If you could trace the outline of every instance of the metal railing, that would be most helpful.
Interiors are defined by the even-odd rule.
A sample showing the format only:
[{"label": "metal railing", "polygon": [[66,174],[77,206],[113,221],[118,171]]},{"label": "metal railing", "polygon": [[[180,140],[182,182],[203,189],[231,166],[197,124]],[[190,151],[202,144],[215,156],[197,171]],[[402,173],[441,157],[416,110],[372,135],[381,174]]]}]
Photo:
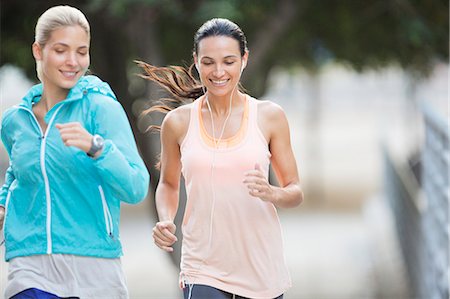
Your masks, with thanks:
[{"label": "metal railing", "polygon": [[449,180],[449,168],[450,152],[449,145],[450,137],[448,124],[448,120],[436,112],[431,105],[425,103],[421,106],[425,124],[425,138],[422,153],[422,189],[425,195],[427,202],[427,208],[424,212],[422,219],[422,225],[425,250],[423,260],[424,275],[423,279],[424,283],[422,296],[426,294],[427,298],[449,298],[449,285],[448,276],[450,267],[449,260],[449,229],[450,225],[449,216],[449,193],[450,189]]},{"label": "metal railing", "polygon": [[415,298],[419,298],[423,270],[421,262],[424,250],[423,247],[423,236],[421,224],[423,206],[420,199],[420,187],[412,172],[408,171],[406,164],[395,160],[387,148],[384,148],[384,186],[386,195],[394,214],[398,237],[408,276],[410,295]]},{"label": "metal railing", "polygon": [[414,298],[433,299],[449,299],[449,277],[450,272],[449,253],[449,195],[450,190],[449,179],[450,153],[449,144],[450,136],[447,121],[444,117],[434,111],[429,104],[425,103],[421,106],[424,122],[425,134],[420,155],[420,161],[419,176],[415,176],[406,157],[394,157],[386,146],[384,150],[384,187],[392,209],[394,213],[398,236],[406,266],[409,279],[411,294]]}]

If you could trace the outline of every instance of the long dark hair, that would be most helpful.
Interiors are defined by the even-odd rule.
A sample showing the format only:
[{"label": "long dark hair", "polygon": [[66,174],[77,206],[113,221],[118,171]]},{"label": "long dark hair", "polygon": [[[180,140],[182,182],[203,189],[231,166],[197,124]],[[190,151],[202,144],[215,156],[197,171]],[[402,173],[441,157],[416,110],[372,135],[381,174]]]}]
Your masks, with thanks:
[{"label": "long dark hair", "polygon": [[[166,113],[181,105],[191,102],[205,93],[205,91],[200,80],[195,77],[193,72],[194,66],[192,63],[188,68],[179,66],[157,67],[142,61],[135,61],[139,67],[141,67],[144,72],[138,76],[157,83],[171,94],[174,98],[161,98],[150,108],[142,112],[145,114],[157,111],[159,112]],[[239,42],[240,52],[243,57],[248,50],[246,38],[243,32],[238,25],[227,19],[219,18],[215,18],[206,22],[199,28],[194,37],[194,42],[193,53],[198,54],[198,46],[201,40],[208,37],[217,36],[223,36],[230,37]],[[148,129],[153,130],[160,131],[160,126],[153,125]]]}]

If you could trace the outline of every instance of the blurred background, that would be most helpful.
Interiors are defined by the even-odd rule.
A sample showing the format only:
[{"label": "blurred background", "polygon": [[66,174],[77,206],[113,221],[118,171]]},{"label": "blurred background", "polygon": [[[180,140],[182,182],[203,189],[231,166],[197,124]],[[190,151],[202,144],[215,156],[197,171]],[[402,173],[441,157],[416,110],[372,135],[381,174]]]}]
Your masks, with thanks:
[{"label": "blurred background", "polygon": [[[372,298],[400,299],[415,298],[449,298],[449,164],[450,160],[448,95],[449,73],[449,2],[442,0],[343,0],[339,1],[285,0],[234,1],[216,0],[109,0],[49,1],[1,0],[0,5],[0,86],[1,112],[18,103],[29,87],[37,82],[31,48],[36,20],[50,5],[65,4],[75,6],[85,13],[91,25],[91,72],[110,83],[127,113],[141,154],[152,176],[149,196],[146,201],[136,206],[123,205],[121,236],[124,247],[123,262],[131,298],[181,298],[178,281],[179,245],[174,254],[164,254],[152,244],[151,230],[156,220],[153,194],[159,175],[154,166],[159,149],[159,135],[145,132],[148,125],[161,122],[161,116],[141,116],[141,112],[165,92],[138,77],[139,70],[132,60],[138,59],[157,65],[191,65],[194,32],[211,17],[226,17],[237,23],[246,34],[250,51],[249,63],[244,73],[243,84],[251,95],[279,103],[285,109],[290,125],[292,142],[305,194],[305,202],[298,208],[279,211],[284,234],[286,258],[294,286],[285,294],[285,298],[349,299]],[[0,145],[0,184],[8,164],[8,156]],[[8,263],[0,264],[0,293],[4,291]],[[178,224],[183,214],[183,203],[177,217]],[[182,191],[181,202],[186,200]]]}]

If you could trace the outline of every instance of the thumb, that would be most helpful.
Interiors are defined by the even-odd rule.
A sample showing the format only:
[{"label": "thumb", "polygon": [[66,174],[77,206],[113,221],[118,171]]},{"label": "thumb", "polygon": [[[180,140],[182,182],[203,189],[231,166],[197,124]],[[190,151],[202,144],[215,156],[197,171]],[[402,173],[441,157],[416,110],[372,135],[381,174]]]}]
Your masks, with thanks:
[{"label": "thumb", "polygon": [[260,164],[259,163],[255,163],[255,168],[253,169],[257,170],[261,170]]},{"label": "thumb", "polygon": [[170,222],[166,224],[165,227],[167,229],[172,233],[175,233],[176,229],[176,227],[174,223],[172,222]]}]

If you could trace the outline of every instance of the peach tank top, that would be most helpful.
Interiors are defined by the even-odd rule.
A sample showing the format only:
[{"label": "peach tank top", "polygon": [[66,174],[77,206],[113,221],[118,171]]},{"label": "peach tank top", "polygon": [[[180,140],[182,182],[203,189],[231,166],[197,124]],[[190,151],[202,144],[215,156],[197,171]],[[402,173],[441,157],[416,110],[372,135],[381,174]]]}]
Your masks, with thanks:
[{"label": "peach tank top", "polygon": [[[248,96],[239,132],[231,137],[220,141],[217,148],[212,137],[205,130],[201,115],[201,100],[194,101],[191,111],[189,129],[181,145],[182,173],[184,177],[187,194],[187,202],[182,227],[183,237],[180,282],[190,284],[205,284],[238,295],[251,298],[274,298],[282,294],[292,285],[284,258],[282,232],[275,206],[258,198],[250,196],[243,182],[245,172],[254,169],[256,162],[260,165],[264,173],[268,176],[270,159],[268,145],[257,124],[257,100]],[[212,170],[213,159],[215,160]]]}]

